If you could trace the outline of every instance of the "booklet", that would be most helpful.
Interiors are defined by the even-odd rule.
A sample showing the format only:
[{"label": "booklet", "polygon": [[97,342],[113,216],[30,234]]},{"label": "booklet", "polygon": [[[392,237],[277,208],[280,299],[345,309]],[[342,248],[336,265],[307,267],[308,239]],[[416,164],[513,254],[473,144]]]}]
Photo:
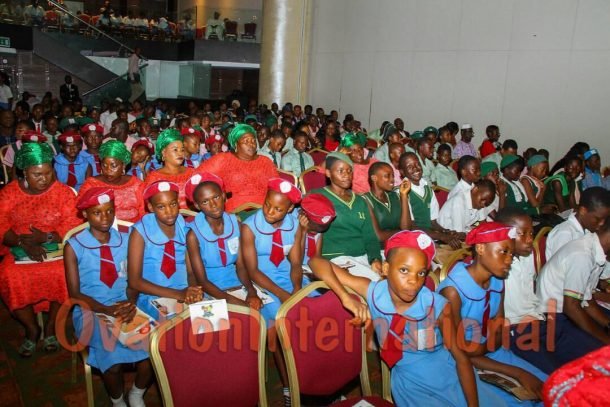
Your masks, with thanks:
[{"label": "booklet", "polygon": [[[245,302],[247,297],[247,292],[246,287],[243,286],[227,290],[227,293]],[[261,300],[264,305],[274,302],[274,299],[265,291],[258,286],[254,285],[258,296]]]},{"label": "booklet", "polygon": [[215,300],[203,301],[189,305],[190,315],[193,335],[230,329],[227,302],[223,299],[221,300]]},{"label": "booklet", "polygon": [[[46,258],[43,262],[55,261],[63,259],[63,244],[53,243],[43,243],[42,246],[45,250],[46,254]],[[27,254],[23,248],[17,246],[10,248],[10,252],[14,255],[16,265],[17,264],[30,264],[39,263],[39,262],[32,260]]]},{"label": "booklet", "polygon": [[185,304],[175,299],[160,297],[162,298],[157,298],[150,301],[151,303],[159,312],[160,318],[162,315],[166,319],[170,318],[181,312],[186,308]]},{"label": "booklet", "polygon": [[96,313],[96,315],[101,321],[105,322],[107,327],[113,336],[117,338],[120,343],[127,346],[131,344],[136,343],[147,337],[150,333],[158,324],[155,320],[138,308],[134,317],[131,322],[118,325],[119,323],[116,318],[102,313]]},{"label": "booklet", "polygon": [[481,380],[500,388],[511,394],[520,401],[531,400],[538,400],[538,397],[523,387],[521,385],[518,381],[510,377],[500,373],[486,370],[477,369],[476,372]]}]

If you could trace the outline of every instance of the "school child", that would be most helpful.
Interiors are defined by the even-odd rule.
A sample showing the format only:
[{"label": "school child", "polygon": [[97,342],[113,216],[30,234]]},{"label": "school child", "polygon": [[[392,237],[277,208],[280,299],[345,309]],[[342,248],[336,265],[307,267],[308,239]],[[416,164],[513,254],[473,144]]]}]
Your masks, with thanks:
[{"label": "school child", "polygon": [[583,190],[595,186],[602,187],[602,176],[600,172],[601,165],[600,156],[598,150],[593,148],[584,153],[585,167],[585,173],[584,178],[582,182],[582,186]]},{"label": "school child", "polygon": [[388,124],[383,128],[382,139],[384,143],[374,152],[373,157],[380,161],[390,164],[389,149],[390,144],[396,143],[400,143],[401,139],[401,134],[399,130],[392,124]]},{"label": "school child", "polygon": [[48,114],[45,119],[45,129],[42,134],[47,137],[47,142],[54,150],[59,150],[59,145],[57,139],[61,134],[58,128],[58,120],[54,115]]},{"label": "school child", "polygon": [[508,139],[503,142],[500,150],[488,155],[482,159],[482,162],[488,162],[490,161],[496,163],[497,166],[500,167],[502,158],[507,155],[518,155],[518,145],[515,140]]},{"label": "school child", "polygon": [[438,222],[443,228],[454,231],[458,233],[467,233],[480,222],[484,221],[493,210],[492,204],[494,201],[496,192],[494,184],[488,180],[481,180],[476,183],[470,191],[464,191],[448,199],[439,212],[438,218]]},{"label": "school child", "polygon": [[206,161],[218,153],[223,151],[223,147],[225,147],[225,138],[219,134],[214,134],[207,137],[204,143],[207,151],[202,157],[202,161]]},{"label": "school child", "polygon": [[564,171],[555,174],[545,179],[546,188],[543,200],[543,205],[553,207],[555,211],[561,214],[566,211],[577,207],[576,194],[578,187],[576,180],[581,176],[582,170],[582,161],[580,157],[576,156],[571,156],[565,159]]},{"label": "school child", "polygon": [[191,168],[197,168],[203,160],[200,154],[200,148],[202,135],[200,131],[195,129],[191,127],[181,129],[181,134],[184,138],[184,149],[185,153],[184,166]]},{"label": "school child", "polygon": [[303,198],[301,202],[301,212],[299,216],[299,221],[301,225],[305,224],[305,227],[303,264],[307,266],[309,259],[317,256],[321,256],[322,250],[323,236],[336,216],[335,210],[331,201],[323,195],[316,193],[310,193]]},{"label": "school child", "polygon": [[128,174],[134,176],[143,181],[146,176],[146,168],[150,161],[154,155],[154,145],[149,139],[143,138],[134,143],[131,149],[131,164],[126,170]]},{"label": "school child", "polygon": [[136,363],[136,379],[128,395],[129,406],[144,406],[143,395],[153,378],[153,373],[147,352],[136,345],[131,348],[122,344],[115,338],[106,339],[100,330],[107,329],[104,322],[99,320],[95,314],[99,313],[111,316],[122,322],[130,322],[135,315],[136,309],[134,302],[127,297],[127,254],[129,236],[112,228],[114,220],[114,194],[111,189],[96,187],[90,189],[78,199],[76,207],[89,223],[89,227],[70,238],[64,248],[64,262],[68,289],[71,299],[81,303],[74,308],[73,317],[74,325],[77,335],[81,338],[82,333],[91,330],[92,334],[88,343],[89,349],[87,364],[101,371],[104,384],[114,406],[125,407],[122,364]]},{"label": "school child", "polygon": [[422,178],[430,185],[436,184],[435,170],[435,166],[432,160],[434,153],[434,142],[429,139],[424,137],[418,140],[416,144],[417,156],[420,162],[423,171]]},{"label": "school child", "polygon": [[281,162],[281,168],[284,170],[292,173],[298,177],[306,170],[314,166],[313,158],[306,152],[308,144],[308,139],[307,134],[301,131],[297,131],[294,136],[293,147],[288,153],[283,156]]},{"label": "school child", "polygon": [[81,129],[81,134],[87,150],[82,150],[80,154],[90,166],[92,170],[92,176],[98,176],[101,172],[101,164],[99,156],[99,148],[102,143],[103,135],[103,128],[101,125],[91,124],[86,124]]},{"label": "school child", "polygon": [[258,154],[264,156],[268,157],[272,161],[276,168],[281,168],[281,164],[282,156],[281,152],[286,144],[286,138],[284,134],[281,130],[277,130],[272,132],[269,140],[266,146],[260,149]]},{"label": "school child", "polygon": [[[206,294],[218,299],[225,299],[229,303],[248,306],[259,310],[262,304],[252,284],[240,253],[240,226],[236,216],[225,212],[226,195],[222,179],[215,175],[208,172],[202,172],[191,177],[185,187],[186,196],[200,212],[195,217],[193,221],[188,224],[187,243],[187,248],[192,269],[197,282]],[[227,289],[243,286],[247,292],[247,297],[245,302],[225,292]]]},{"label": "school child", "polygon": [[149,185],[143,192],[143,198],[146,203],[149,213],[133,226],[129,241],[128,277],[129,287],[139,294],[137,301],[137,307],[155,319],[159,319],[158,309],[150,301],[160,297],[170,298],[189,303],[193,303],[202,300],[202,291],[200,286],[189,286],[186,264],[186,226],[183,217],[179,215],[178,185],[172,182],[159,180]]},{"label": "school child", "polygon": [[543,199],[546,186],[543,181],[548,176],[549,168],[548,159],[544,156],[540,154],[534,154],[527,161],[527,173],[521,176],[520,181],[527,196],[529,204],[540,212],[540,208],[542,207]]},{"label": "school child", "polygon": [[84,180],[92,174],[92,169],[90,165],[80,153],[82,149],[82,137],[77,133],[65,132],[57,139],[60,145],[61,151],[55,158],[54,167],[58,181],[62,182],[78,191]]},{"label": "school child", "polygon": [[475,156],[465,155],[458,160],[457,171],[459,181],[453,189],[451,189],[448,195],[448,199],[452,198],[454,194],[459,194],[472,189],[475,183],[481,179],[481,163]]},{"label": "school child", "polygon": [[[344,307],[355,315],[353,323],[362,323],[372,318],[378,340],[381,345],[381,357],[391,370],[391,386],[393,399],[397,406],[433,405],[445,406],[488,405],[504,405],[502,401],[492,393],[489,386],[478,381],[469,358],[457,345],[456,332],[451,309],[446,299],[423,286],[436,252],[432,238],[420,231],[401,231],[392,236],[386,244],[382,275],[386,278],[376,282],[350,275],[347,271],[319,257],[311,259],[309,263],[315,275],[327,283],[340,299]],[[366,299],[368,306],[364,305],[348,293],[344,286],[349,287]]]},{"label": "school child", "polygon": [[440,144],[437,150],[437,158],[438,162],[434,169],[434,176],[436,180],[436,185],[449,191],[457,184],[459,180],[455,171],[450,165],[452,161],[451,154],[451,147],[447,144]]},{"label": "school child", "polygon": [[410,190],[408,194],[409,199],[410,215],[415,228],[425,231],[433,238],[442,242],[450,245],[454,248],[460,248],[462,236],[442,227],[437,221],[439,213],[439,205],[435,195],[430,185],[422,177],[423,172],[420,162],[415,153],[407,152],[400,157],[400,170],[406,179],[410,182],[411,186]]},{"label": "school child", "polygon": [[[518,381],[523,387],[541,398],[542,385],[547,375],[496,342],[497,332],[489,329],[491,323],[502,326],[500,322],[504,317],[504,308],[502,303],[504,288],[504,280],[507,276],[512,262],[516,229],[496,222],[485,222],[470,231],[466,238],[466,244],[471,245],[473,249],[473,262],[469,265],[462,262],[457,263],[447,278],[441,282],[437,292],[447,298],[452,307],[454,321],[457,326],[463,326],[465,335],[465,350],[475,368],[496,371],[507,375]],[[526,401],[520,402],[509,393],[499,388],[493,388],[494,392],[501,397],[509,405],[531,405],[535,403]]]},{"label": "school child", "polygon": [[505,315],[510,324],[510,349],[518,356],[531,363],[549,375],[564,364],[582,356],[597,347],[584,346],[591,341],[583,332],[563,316],[557,316],[549,320],[546,315],[539,311],[540,301],[535,292],[535,282],[537,275],[533,252],[533,246],[534,228],[532,218],[519,208],[505,208],[498,213],[496,221],[506,225],[514,227],[516,231],[514,256],[508,276],[505,280],[505,292],[504,303]]},{"label": "school child", "polygon": [[498,126],[494,125],[489,125],[486,129],[487,140],[484,140],[479,149],[480,157],[482,159],[498,151],[500,147],[500,143],[498,141],[500,137],[500,132]]},{"label": "school child", "polygon": [[514,155],[505,155],[502,159],[500,167],[501,172],[500,179],[507,185],[505,205],[508,207],[517,207],[522,209],[530,216],[538,215],[538,209],[530,204],[524,187],[520,180],[521,175],[525,166],[524,158]]}]

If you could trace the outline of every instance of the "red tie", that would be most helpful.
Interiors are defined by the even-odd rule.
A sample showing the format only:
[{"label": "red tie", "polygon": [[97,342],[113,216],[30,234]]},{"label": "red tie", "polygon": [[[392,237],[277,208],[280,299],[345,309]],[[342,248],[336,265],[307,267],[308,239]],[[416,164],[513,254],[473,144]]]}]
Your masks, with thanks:
[{"label": "red tie", "polygon": [[75,172],[75,165],[74,163],[70,163],[68,167],[68,172],[67,185],[71,187],[75,187],[77,183],[77,180]]},{"label": "red tie", "polygon": [[100,162],[99,155],[95,154],[93,155],[94,159],[97,173],[100,174],[101,172],[101,166]]},{"label": "red tie", "polygon": [[161,267],[161,271],[165,274],[168,279],[175,273],[176,269],[175,252],[175,247],[172,239],[165,244],[164,249],[163,257]]},{"label": "red tie", "polygon": [[185,163],[187,168],[194,168],[194,165],[191,159],[185,158]]},{"label": "red tie", "polygon": [[37,133],[41,133],[40,123],[37,123],[36,126],[36,131]]},{"label": "red tie", "polygon": [[316,253],[316,245],[315,234],[309,233],[307,235],[307,256],[310,258],[314,257]]},{"label": "red tie", "polygon": [[482,337],[486,338],[487,337],[487,333],[488,323],[490,315],[490,300],[491,290],[486,291],[485,299],[484,310],[482,322],[482,329],[481,333]]},{"label": "red tie", "polygon": [[227,262],[226,250],[225,243],[225,239],[223,238],[218,238],[217,243],[221,260],[223,266],[226,266]]},{"label": "red tie", "polygon": [[271,253],[269,258],[272,263],[277,267],[282,261],[285,258],[283,250],[282,238],[280,229],[276,229],[273,234],[272,243]]},{"label": "red tie", "polygon": [[100,247],[100,280],[110,288],[111,288],[118,277],[118,275],[111,250],[109,246],[104,245]]},{"label": "red tie", "polygon": [[383,345],[380,353],[381,357],[391,369],[398,361],[402,359],[403,353],[403,349],[402,340],[404,336],[404,330],[406,325],[407,319],[399,314],[393,314],[390,329],[387,334],[385,342]]}]

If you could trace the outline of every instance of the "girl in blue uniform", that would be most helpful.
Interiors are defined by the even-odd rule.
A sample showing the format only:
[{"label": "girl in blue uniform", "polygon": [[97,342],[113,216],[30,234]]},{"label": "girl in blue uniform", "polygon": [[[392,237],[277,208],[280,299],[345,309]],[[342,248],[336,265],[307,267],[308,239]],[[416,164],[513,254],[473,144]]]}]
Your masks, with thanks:
[{"label": "girl in blue uniform", "polygon": [[104,384],[114,406],[127,407],[123,398],[124,382],[122,372],[122,363],[136,363],[137,372],[134,384],[128,396],[130,406],[144,406],[142,396],[152,380],[153,374],[147,352],[137,345],[132,348],[125,346],[113,337],[108,340],[108,335],[102,336],[101,329],[107,329],[104,322],[100,321],[95,314],[100,313],[114,317],[123,322],[130,322],[136,312],[135,304],[127,298],[127,258],[128,234],[119,232],[111,227],[114,221],[114,194],[111,189],[96,187],[88,190],[77,202],[77,207],[89,223],[89,227],[70,238],[64,248],[64,259],[68,289],[71,298],[85,306],[76,306],[73,315],[74,327],[81,341],[87,341],[87,332],[92,333],[88,342],[89,350],[87,364],[101,370]]},{"label": "girl in blue uniform", "polygon": [[155,319],[159,319],[158,309],[150,302],[159,297],[169,298],[190,303],[201,301],[202,297],[201,287],[189,287],[186,263],[186,226],[183,217],[179,215],[179,209],[178,198],[179,188],[177,184],[166,181],[158,181],[149,185],[143,192],[143,197],[150,213],[143,216],[141,220],[134,225],[129,241],[128,276],[129,287],[139,293],[136,306]]},{"label": "girl in blue uniform", "polygon": [[141,138],[132,145],[131,152],[131,162],[129,166],[126,170],[127,174],[134,176],[143,181],[145,179],[147,170],[146,169],[149,163],[149,161],[154,155],[154,146],[150,140],[146,138]]},{"label": "girl in blue uniform", "polygon": [[[420,231],[401,231],[386,240],[385,260],[382,266],[382,274],[385,278],[375,282],[363,277],[358,277],[320,257],[313,258],[309,263],[315,275],[328,284],[341,300],[344,307],[355,314],[353,323],[359,324],[372,319],[381,348],[381,357],[391,369],[391,385],[394,402],[398,406],[432,405],[437,406],[500,406],[505,404],[489,390],[489,386],[478,381],[468,357],[457,347],[456,332],[451,315],[451,310],[445,299],[424,286],[435,251],[434,243],[428,235]],[[344,285],[351,288],[367,300],[368,306],[363,304],[348,293]]]},{"label": "girl in blue uniform", "polygon": [[87,149],[80,152],[80,154],[89,164],[92,170],[92,176],[98,176],[101,172],[101,164],[99,156],[99,148],[102,143],[104,129],[101,125],[92,123],[84,125],[81,129],[81,134]]},{"label": "girl in blue uniform", "polygon": [[[224,299],[233,304],[248,306],[258,310],[262,304],[247,273],[239,248],[240,226],[236,216],[225,212],[226,197],[223,180],[216,175],[206,172],[192,176],[186,184],[185,189],[186,196],[201,212],[196,215],[193,221],[188,224],[187,243],[187,248],[192,269],[197,282],[202,288],[206,294],[218,299]],[[225,292],[225,290],[243,285],[248,294],[245,302]]]},{"label": "girl in blue uniform", "polygon": [[[465,351],[476,368],[498,372],[514,378],[526,389],[541,398],[542,383],[548,376],[533,365],[518,357],[498,343],[503,329],[489,329],[491,325],[502,327],[504,314],[503,300],[504,294],[504,281],[511,267],[516,233],[514,228],[495,222],[485,222],[470,231],[466,238],[466,243],[473,246],[473,264],[458,263],[447,278],[440,284],[438,291],[449,300],[453,311],[453,317],[456,325],[464,327],[466,345]],[[530,401],[521,402],[499,387],[493,387],[496,394],[503,398],[508,405],[532,405],[537,403]]]},{"label": "girl in blue uniform", "polygon": [[57,180],[73,188],[78,191],[86,178],[92,175],[92,169],[89,163],[80,153],[82,149],[82,138],[78,133],[67,132],[58,137],[58,141],[60,145],[61,151],[55,158],[54,168],[57,176]]}]

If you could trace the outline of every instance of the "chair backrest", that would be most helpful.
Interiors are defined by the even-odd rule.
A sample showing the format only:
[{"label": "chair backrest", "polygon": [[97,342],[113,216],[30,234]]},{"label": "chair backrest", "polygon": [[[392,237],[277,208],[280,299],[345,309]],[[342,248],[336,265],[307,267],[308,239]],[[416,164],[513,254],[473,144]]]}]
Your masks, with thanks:
[{"label": "chair backrest", "polygon": [[444,188],[436,186],[433,188],[435,196],[439,205],[439,209],[443,207],[447,200],[448,199],[449,191]]},{"label": "chair backrest", "polygon": [[468,258],[472,256],[472,250],[469,248],[464,248],[455,251],[445,262],[442,266],[440,274],[440,281],[444,280],[452,270],[457,263],[461,261],[465,261],[468,262]]},{"label": "chair backrest", "polygon": [[432,271],[427,275],[424,285],[429,289],[432,291],[435,291],[439,284],[439,279],[437,275]]},{"label": "chair backrest", "polygon": [[85,222],[73,228],[66,233],[63,238],[62,243],[64,244],[74,235],[83,230],[89,226],[89,222]]},{"label": "chair backrest", "polygon": [[326,184],[326,175],[318,171],[319,168],[313,167],[301,173],[299,178],[301,187],[301,190],[304,194],[314,189],[323,188]]},{"label": "chair backrest", "polygon": [[[62,242],[64,244],[74,235],[86,228],[90,226],[88,222],[84,222],[70,230],[64,235]],[[128,233],[129,229],[133,224],[132,222],[120,220],[115,218],[115,221],[113,225],[114,228],[123,233]]]},{"label": "chair backrest", "polygon": [[235,21],[227,21],[225,24],[225,34],[233,35],[237,35],[237,33],[238,23]]},{"label": "chair backrest", "polygon": [[160,326],[150,335],[150,356],[159,385],[164,406],[245,406],[267,406],[264,375],[266,344],[266,328],[264,320],[257,311],[243,306],[228,305],[230,329],[193,335],[190,316],[188,309]]},{"label": "chair backrest", "polygon": [[46,21],[56,23],[58,18],[58,17],[57,13],[53,10],[47,10],[45,13],[44,17]]},{"label": "chair backrest", "polygon": [[238,218],[242,222],[250,216],[255,213],[258,209],[262,207],[262,205],[256,203],[250,202],[248,202],[243,204],[236,208],[233,212]]},{"label": "chair backrest", "polygon": [[553,229],[547,226],[540,229],[533,241],[534,258],[535,268],[537,273],[539,272],[546,262],[546,244],[549,232]]},{"label": "chair backrest", "polygon": [[281,179],[285,180],[298,187],[299,186],[298,179],[294,173],[286,171],[279,169],[278,170],[278,175]]},{"label": "chair backrest", "polygon": [[458,166],[459,160],[453,160],[450,164],[451,168],[459,175],[458,172]]},{"label": "chair backrest", "polygon": [[314,148],[309,151],[308,152],[312,158],[316,166],[320,165],[325,161],[326,157],[328,154],[328,152],[322,149],[318,148]]},{"label": "chair backrest", "polygon": [[91,16],[90,16],[86,14],[80,14],[79,18],[83,21],[87,23],[91,23]]},{"label": "chair backrest", "polygon": [[375,140],[371,139],[367,139],[365,146],[366,148],[371,149],[376,149],[379,147],[379,143]]},{"label": "chair backrest", "polygon": [[189,209],[180,209],[179,212],[183,217],[187,223],[192,221],[195,217],[197,214],[198,213]]},{"label": "chair backrest", "polygon": [[93,16],[92,15],[91,20],[90,24],[95,26],[99,20],[101,16],[99,15],[95,15],[97,16]]},{"label": "chair backrest", "polygon": [[256,31],[257,25],[256,23],[247,23],[245,24],[244,25],[244,31],[245,35],[253,36],[254,35]]},{"label": "chair backrest", "polygon": [[[370,396],[370,386],[365,351],[365,338],[364,329],[353,326],[349,322],[354,316],[344,309],[339,299],[331,290],[317,297],[310,298],[307,296],[315,290],[328,287],[324,282],[315,282],[296,293],[280,307],[275,320],[287,367],[293,406],[300,407],[300,394],[317,395],[329,395],[335,393],[360,374],[363,396]],[[332,338],[321,339],[321,331],[333,333]]]}]

